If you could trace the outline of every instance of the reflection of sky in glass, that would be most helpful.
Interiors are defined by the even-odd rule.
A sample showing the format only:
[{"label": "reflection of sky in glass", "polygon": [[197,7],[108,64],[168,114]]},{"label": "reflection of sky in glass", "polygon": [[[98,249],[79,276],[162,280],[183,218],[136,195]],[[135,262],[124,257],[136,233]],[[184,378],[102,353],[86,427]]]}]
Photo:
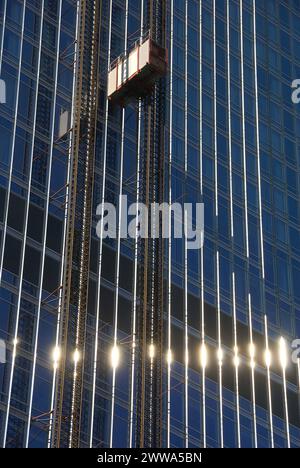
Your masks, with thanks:
[{"label": "reflection of sky in glass", "polygon": [[[207,358],[205,386],[206,432],[207,447],[220,446],[221,415],[226,447],[237,446],[239,428],[242,448],[254,446],[255,410],[258,447],[271,446],[271,437],[265,359],[265,313],[269,335],[271,375],[279,363],[278,340],[282,334],[288,343],[300,336],[300,200],[299,179],[300,157],[300,104],[293,103],[291,83],[300,77],[300,17],[298,1],[274,0],[187,0],[187,16],[185,0],[173,0],[173,47],[170,39],[171,9],[167,14],[167,39],[170,62],[173,48],[173,74],[166,77],[166,165],[171,144],[172,160],[172,201],[205,203],[205,243],[203,251],[204,286],[201,291],[200,252],[190,251],[187,257],[188,322],[189,333],[188,415],[186,409],[183,308],[185,293],[184,244],[181,239],[172,240],[171,265],[172,275],[171,312],[174,323],[171,330],[171,444],[177,448],[185,445],[185,423],[188,418],[189,446],[203,446],[203,390],[201,373],[205,356],[200,356],[201,292],[204,297]],[[75,2],[68,0],[45,1],[43,24],[41,14],[42,1],[0,0],[0,51],[0,76],[7,86],[6,104],[0,105],[0,255],[5,244],[0,294],[0,339],[13,344],[16,321],[18,316],[18,343],[13,373],[10,408],[7,412],[8,384],[11,370],[10,345],[6,365],[0,365],[0,445],[7,413],[8,446],[23,446],[29,429],[29,446],[47,446],[47,431],[38,432],[31,422],[28,407],[32,398],[33,417],[50,410],[54,370],[53,359],[57,330],[57,307],[64,232],[64,199],[68,167],[63,145],[56,143],[60,112],[71,109],[73,77],[72,70],[76,16]],[[86,364],[81,445],[89,446],[92,417],[94,422],[93,445],[99,447],[109,446],[112,400],[111,359],[113,320],[116,315],[116,242],[104,242],[101,276],[99,272],[99,241],[93,229],[91,255],[86,355],[91,357]],[[113,446],[128,446],[131,390],[131,340],[133,309],[134,242],[121,241],[118,325],[119,365],[115,366],[116,376]],[[109,28],[109,0],[103,0],[100,72],[101,78],[97,140],[93,214],[101,202],[106,78]],[[116,204],[120,185],[122,137],[120,109],[110,107],[107,132],[106,201]],[[138,115],[134,105],[125,108],[123,190],[132,204],[136,201],[137,142]],[[281,367],[271,378],[275,447],[287,446]],[[125,23],[125,2],[113,1],[111,61],[124,51]],[[288,366],[287,373],[291,444],[299,446],[300,434],[295,373]],[[141,3],[129,0],[128,48],[139,38]],[[255,369],[256,409],[252,405],[249,343],[249,292],[251,296],[252,321],[255,349]],[[218,379],[216,325],[218,306],[221,312],[221,345],[224,350],[221,409]],[[100,293],[97,375],[93,382],[93,364],[98,297]],[[236,308],[238,361],[234,361],[233,304]],[[239,410],[237,403],[233,362],[239,362]],[[170,81],[173,86],[173,125],[170,129]],[[19,282],[25,232],[26,236],[22,288]],[[29,179],[31,183],[28,222],[25,217]],[[12,158],[11,196],[6,195]],[[38,46],[42,37],[41,67],[38,71]],[[37,338],[37,360],[33,379],[34,346]],[[37,327],[39,295],[42,288],[42,306]],[[262,248],[264,253],[265,277],[262,281]],[[254,35],[254,5],[256,9],[256,39]],[[0,341],[0,363],[5,349]],[[8,207],[7,233],[3,228]],[[55,80],[56,58],[60,72]],[[34,155],[30,180],[30,164],[32,151]],[[188,131],[184,131],[186,107]],[[61,29],[58,16],[62,4]],[[93,405],[91,388],[96,391]],[[142,108],[142,134],[145,113]],[[8,6],[4,21],[4,2]],[[52,117],[55,98],[55,122]],[[51,160],[53,169],[48,181]],[[166,422],[166,399],[163,418]],[[48,200],[50,212],[45,216]],[[165,377],[163,392],[167,395]],[[243,28],[240,20],[242,4]]]}]

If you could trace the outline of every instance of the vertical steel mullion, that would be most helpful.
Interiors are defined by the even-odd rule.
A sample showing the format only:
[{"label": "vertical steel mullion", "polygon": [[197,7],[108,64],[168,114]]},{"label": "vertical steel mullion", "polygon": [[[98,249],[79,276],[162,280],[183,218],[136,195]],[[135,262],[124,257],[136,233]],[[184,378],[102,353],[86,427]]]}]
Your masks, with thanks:
[{"label": "vertical steel mullion", "polygon": [[[260,148],[259,110],[259,101],[258,78],[257,53],[257,41],[256,18],[256,0],[253,0],[253,49],[254,63],[255,99],[256,130],[257,159],[258,181],[259,211],[260,239],[261,272],[262,276],[262,295],[265,324],[265,334],[266,352],[269,356],[268,324],[266,313],[265,294],[265,267],[264,246],[263,223],[262,197],[261,178]],[[267,380],[269,415],[271,442],[271,447],[274,448],[274,437],[272,403],[271,381],[270,370],[270,364],[267,357]]]},{"label": "vertical steel mullion", "polygon": [[[119,295],[120,273],[121,238],[122,209],[123,176],[124,156],[125,128],[125,117],[126,111],[124,107],[122,110],[121,139],[120,171],[119,190],[119,214],[117,236],[117,251],[116,274],[115,306],[114,317],[114,349],[117,345],[118,335],[118,317]],[[115,405],[116,381],[116,366],[113,366],[112,387],[112,391],[111,396],[112,400],[111,405],[110,437],[110,448],[114,447],[113,446],[114,419]],[[126,0],[125,11],[125,26],[124,49],[124,54],[126,55],[128,47],[128,19],[129,11],[128,0]]]},{"label": "vertical steel mullion", "polygon": [[284,368],[282,371],[283,382],[284,402],[286,429],[287,443],[287,447],[290,448],[291,448],[290,436],[289,421],[289,412],[288,408],[287,391],[286,371]]},{"label": "vertical steel mullion", "polygon": [[220,438],[221,448],[224,448],[224,434],[223,411],[223,368],[222,370],[223,364],[223,355],[221,333],[221,321],[220,298],[220,271],[219,250],[216,254],[217,259],[216,263],[217,279],[217,322],[218,344],[218,356],[219,378],[219,400],[220,400],[219,404],[220,418]]},{"label": "vertical steel mullion", "polygon": [[280,353],[279,351],[282,370],[283,389],[284,405],[285,420],[286,430],[287,444],[287,448],[291,448],[290,434],[289,419],[289,412],[287,394],[287,381],[286,377],[287,357],[287,352],[286,343],[283,337],[281,337],[280,342]]},{"label": "vertical steel mullion", "polygon": [[[22,63],[23,48],[24,32],[25,26],[25,22],[26,0],[24,0],[22,16],[21,36],[20,43],[20,52],[18,66],[18,72],[16,94],[15,108],[13,128],[13,138],[11,152],[9,171],[7,191],[7,195],[4,212],[3,225],[4,225],[2,239],[2,244],[0,247],[1,252],[0,257],[0,286],[2,281],[3,268],[7,229],[10,198],[11,189],[12,183],[12,178],[14,157],[15,143],[17,124],[18,111],[20,88],[20,83]],[[3,48],[2,47],[1,56],[1,66],[2,64]],[[3,35],[4,33],[4,26],[3,28]]]},{"label": "vertical steel mullion", "polygon": [[271,447],[274,448],[274,437],[273,420],[272,399],[271,385],[270,366],[271,365],[270,358],[269,342],[268,333],[268,320],[266,315],[265,314],[264,321],[265,336],[266,356],[267,378],[268,399],[269,419],[270,424],[271,442]]},{"label": "vertical steel mullion", "polygon": [[246,253],[247,261],[249,261],[250,254],[249,251],[249,237],[248,214],[248,206],[247,183],[246,146],[245,123],[245,97],[244,74],[244,67],[243,36],[243,0],[240,0],[240,40],[241,68],[241,89],[242,111],[242,132],[243,136],[242,140],[243,150],[244,176],[244,196],[245,218],[246,246]]},{"label": "vertical steel mullion", "polygon": [[[205,334],[205,313],[204,306],[205,308],[204,293],[204,247],[202,247],[200,255],[200,268],[201,280],[200,278],[201,284],[201,343],[201,347],[202,353],[206,353]],[[206,364],[204,361],[202,364],[202,409],[203,439],[203,446],[205,449],[207,445],[206,428]]]},{"label": "vertical steel mullion", "polygon": [[203,198],[203,156],[202,152],[203,146],[203,129],[202,125],[203,121],[202,122],[203,112],[203,102],[202,98],[203,86],[203,77],[202,54],[202,29],[203,31],[202,22],[202,0],[200,0],[199,3],[199,117],[200,115],[199,124],[199,138],[200,160],[200,193]]},{"label": "vertical steel mullion", "polygon": [[[151,270],[151,298],[150,302],[151,306],[150,327],[150,343],[152,347],[154,344],[154,333],[155,297],[155,281],[156,245],[156,240],[155,235],[157,227],[156,224],[156,212],[157,208],[155,203],[159,201],[156,199],[157,191],[157,184],[156,179],[154,176],[152,189],[153,191],[153,211],[151,211],[151,228],[153,237],[152,242],[152,250],[151,255],[152,255],[150,272]],[[152,426],[153,422],[153,379],[154,359],[153,352],[151,352],[150,361],[150,380],[149,387],[150,385],[149,396],[149,422],[148,420],[149,428],[149,439],[152,444],[152,436],[153,430]],[[158,230],[159,228],[159,220],[158,222]],[[155,153],[154,158],[155,160],[156,155]],[[154,164],[155,167],[155,161]]]},{"label": "vertical steel mullion", "polygon": [[[247,177],[246,141],[245,120],[245,92],[244,69],[244,43],[243,39],[244,35],[243,20],[243,0],[240,0],[240,37],[241,71],[241,80],[242,112],[242,130],[243,154],[244,176],[244,194],[245,216],[246,251],[247,261],[247,285],[248,295],[247,299],[248,303],[249,332],[250,336],[250,345],[253,353],[254,348],[252,324],[252,309],[250,289],[249,266],[250,253],[249,248],[249,229],[248,210]],[[254,432],[254,436],[255,448],[257,448],[257,433],[256,410],[255,385],[255,367],[254,356],[251,356],[251,375],[252,397]]]},{"label": "vertical steel mullion", "polygon": [[171,17],[170,40],[170,86],[169,127],[169,155],[168,168],[169,172],[168,176],[169,192],[169,229],[168,252],[168,323],[167,344],[168,348],[167,371],[167,448],[170,448],[171,440],[171,357],[172,335],[171,331],[172,325],[172,177],[173,137],[173,77],[174,55],[174,0],[171,0]]},{"label": "vertical steel mullion", "polygon": [[[103,239],[104,217],[105,190],[106,184],[107,149],[108,133],[109,103],[108,96],[106,96],[105,110],[104,131],[103,160],[103,169],[102,190],[101,201],[102,205],[101,214],[100,250],[99,255],[99,263],[97,291],[97,299],[96,322],[95,341],[93,369],[92,399],[90,438],[90,446],[92,447],[93,440],[95,407],[96,387],[97,371],[98,349],[100,314],[101,284],[102,269],[103,249]],[[113,0],[110,0],[109,17],[108,42],[107,65],[107,73],[110,69],[112,34],[112,18]]]},{"label": "vertical steel mullion", "polygon": [[227,0],[227,55],[228,77],[228,128],[229,156],[230,183],[230,204],[231,220],[230,224],[231,230],[231,239],[233,242],[234,236],[234,220],[233,199],[233,180],[232,157],[232,142],[231,131],[232,127],[231,114],[231,66],[230,49],[231,51],[230,42],[230,0]]},{"label": "vertical steel mullion", "polygon": [[297,359],[298,376],[298,390],[300,394],[300,358]]},{"label": "vertical steel mullion", "polygon": [[3,26],[1,39],[0,58],[0,76],[1,78],[2,64],[3,58],[4,40],[6,25],[6,20],[7,4],[7,0],[4,1],[3,18]]},{"label": "vertical steel mullion", "polygon": [[300,405],[300,359],[298,356],[297,363],[297,368],[298,384],[298,405]]},{"label": "vertical steel mullion", "polygon": [[252,321],[252,303],[251,294],[249,292],[248,298],[249,310],[249,314],[250,334],[250,354],[252,354],[250,357],[251,376],[252,392],[253,419],[254,425],[254,436],[255,448],[258,448],[257,429],[256,403],[255,379],[255,361],[253,336]]},{"label": "vertical steel mullion", "polygon": [[[185,338],[185,415],[185,445],[187,449],[189,446],[189,367],[188,338],[188,268],[187,231],[187,213],[184,208],[184,282],[184,316]],[[184,157],[185,163],[185,194],[187,190],[188,160],[188,0],[186,0],[185,3],[185,112],[185,153]]]},{"label": "vertical steel mullion", "polygon": [[[77,0],[76,15],[75,37],[74,44],[74,56],[73,75],[72,98],[71,118],[70,127],[69,147],[68,152],[67,175],[67,184],[65,202],[63,237],[63,246],[61,258],[64,259],[66,247],[67,221],[68,217],[69,197],[69,189],[71,170],[71,162],[73,142],[74,109],[75,102],[76,72],[76,65],[78,58],[78,43],[77,39],[78,35],[79,19],[79,0]],[[52,447],[51,446],[53,422],[53,418],[57,372],[57,366],[54,366],[52,384],[51,400],[50,417],[48,437],[48,448]],[[59,347],[59,343],[61,319],[62,297],[62,288],[60,288],[58,302],[58,314],[56,330],[56,341],[55,345],[57,350]],[[63,282],[64,270],[64,265],[61,266],[60,281],[61,286]]]},{"label": "vertical steel mullion", "polygon": [[262,278],[265,282],[265,270],[264,247],[263,222],[262,198],[261,177],[260,151],[260,140],[259,117],[259,103],[258,80],[257,52],[257,43],[256,20],[256,0],[253,0],[253,39],[254,51],[255,87],[255,102],[256,124],[257,155],[258,181],[259,202],[260,224],[260,232],[261,254],[261,258]]},{"label": "vertical steel mullion", "polygon": [[216,221],[218,221],[219,208],[218,205],[218,157],[217,134],[217,69],[216,71],[217,65],[217,61],[216,38],[216,0],[213,0],[213,98],[214,106],[213,104],[214,126],[214,152],[215,174],[215,211]]},{"label": "vertical steel mullion", "polygon": [[130,411],[129,434],[129,448],[133,448],[133,432],[134,412],[135,368],[136,354],[137,312],[137,286],[138,264],[138,217],[138,208],[140,201],[140,168],[141,146],[141,99],[139,99],[138,108],[138,130],[137,167],[137,174],[136,197],[136,205],[137,209],[136,214],[135,238],[134,259],[134,279],[133,302],[133,311],[132,334],[132,342],[131,365],[130,399]]},{"label": "vertical steel mullion", "polygon": [[[22,292],[23,285],[24,267],[26,247],[29,212],[31,188],[33,163],[34,148],[36,132],[36,127],[37,109],[39,86],[42,43],[43,30],[44,8],[44,0],[42,0],[41,9],[40,35],[37,68],[37,75],[34,108],[34,112],[32,136],[32,140],[29,172],[28,187],[25,216],[24,229],[24,235],[22,245],[20,275],[17,306],[16,315],[16,319],[14,333],[13,356],[9,381],[9,386],[7,407],[7,411],[5,419],[4,438],[3,446],[5,447],[7,435],[10,411],[10,407],[14,372],[16,356],[18,331]],[[25,21],[25,4],[24,2],[23,19]],[[16,117],[17,115],[18,105],[16,108]],[[12,162],[13,160],[13,153],[12,155]],[[22,41],[23,43],[23,36]]]},{"label": "vertical steel mullion", "polygon": [[[133,303],[132,337],[131,369],[130,396],[130,410],[129,433],[129,448],[133,448],[133,434],[134,412],[135,381],[136,351],[137,317],[137,288],[138,266],[139,229],[138,217],[139,213],[140,193],[140,185],[141,155],[141,136],[142,102],[139,98],[138,105],[138,122],[137,145],[137,165],[136,196],[136,214],[135,237],[134,260],[134,280]],[[142,41],[143,35],[144,9],[144,0],[141,0],[141,14],[140,37],[140,41]]]},{"label": "vertical steel mullion", "polygon": [[237,328],[236,304],[235,273],[232,271],[232,283],[233,305],[233,311],[234,333],[234,356],[235,378],[235,382],[236,402],[237,424],[237,428],[238,448],[241,448],[241,438],[240,415],[240,406],[239,383],[239,358],[238,351]]},{"label": "vertical steel mullion", "polygon": [[[213,0],[213,66],[214,70],[213,75],[213,90],[214,98],[213,96],[214,106],[214,150],[215,172],[215,218],[217,225],[218,223],[219,216],[218,197],[218,157],[217,134],[217,59],[216,36],[216,0]],[[223,416],[223,401],[222,378],[222,369],[223,361],[222,357],[223,353],[222,349],[221,330],[220,292],[219,252],[217,249],[216,256],[217,291],[217,319],[218,341],[218,355],[219,377],[219,397],[220,437],[221,449],[224,445]],[[217,229],[218,232],[218,225]]]},{"label": "vertical steel mullion", "polygon": [[[58,77],[60,46],[62,0],[59,3],[58,16],[56,60],[55,73],[55,78],[54,91],[53,106],[51,128],[51,132],[50,153],[48,173],[47,188],[47,194],[45,218],[43,232],[43,241],[40,284],[39,289],[38,308],[36,322],[36,332],[34,350],[34,354],[32,376],[30,390],[30,395],[28,419],[27,424],[26,447],[27,448],[29,443],[30,427],[31,415],[32,411],[33,395],[35,380],[35,375],[37,356],[40,317],[41,313],[43,285],[46,248],[47,233],[48,223],[48,219],[50,200],[51,179],[52,173],[53,152],[56,108],[57,99]],[[42,10],[44,1],[42,0]]]},{"label": "vertical steel mullion", "polygon": [[185,363],[185,440],[186,448],[189,448],[189,351],[188,346],[189,342],[188,331],[188,278],[188,260],[187,237],[187,212],[188,211],[184,210],[184,224],[186,232],[184,237],[185,247],[185,256],[184,260],[185,280],[184,278],[185,286],[184,310],[185,338],[185,351],[184,355],[185,359],[184,365]]},{"label": "vertical steel mullion", "polygon": [[[228,134],[229,156],[230,187],[230,218],[231,242],[232,250],[234,250],[234,221],[233,198],[233,179],[232,156],[232,142],[231,131],[232,127],[231,114],[231,66],[230,49],[231,51],[230,42],[230,1],[227,0],[227,52],[228,94]],[[234,262],[232,257],[232,287],[233,321],[234,343],[234,356],[235,378],[236,409],[236,414],[238,447],[241,448],[240,410],[239,383],[239,365],[238,346],[237,327],[236,304],[236,294],[235,279]]]},{"label": "vertical steel mullion", "polygon": [[[202,98],[203,88],[203,78],[202,55],[202,13],[202,0],[200,0],[199,5],[199,89],[199,112],[200,116],[199,125],[200,129],[199,134],[200,166],[200,190],[201,196],[203,199],[203,102]],[[206,353],[205,336],[205,322],[204,299],[204,241],[200,252],[200,282],[201,310],[200,317],[201,331],[200,329],[201,337],[201,347],[200,356]],[[207,444],[206,439],[206,363],[203,361],[207,360],[205,355],[203,360],[201,373],[202,377],[201,381],[202,385],[202,414],[203,436],[203,446],[205,449]]]},{"label": "vertical steel mullion", "polygon": [[[152,272],[151,287],[151,318],[150,339],[150,343],[153,348],[154,345],[154,320],[155,310],[154,305],[155,297],[155,262],[156,258],[155,251],[156,243],[155,234],[152,241],[153,244],[152,249],[152,263],[151,268]],[[153,424],[153,380],[154,358],[151,351],[150,362],[150,392],[149,399],[150,403],[149,414],[149,439],[152,440]],[[151,222],[154,234],[156,232],[156,204],[153,207],[153,217]],[[156,188],[155,186],[154,191],[156,195]]]}]

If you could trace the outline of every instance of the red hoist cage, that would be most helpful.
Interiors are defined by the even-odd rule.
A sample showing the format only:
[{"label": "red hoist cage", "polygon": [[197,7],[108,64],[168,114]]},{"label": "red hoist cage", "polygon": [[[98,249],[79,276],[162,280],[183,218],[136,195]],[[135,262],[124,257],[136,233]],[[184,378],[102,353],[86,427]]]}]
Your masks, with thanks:
[{"label": "red hoist cage", "polygon": [[121,56],[111,65],[108,80],[108,98],[114,103],[125,105],[130,101],[140,97],[146,96],[158,79],[166,75],[168,66],[167,50],[159,46],[151,37],[149,32],[146,37],[141,41],[135,44],[135,47],[128,54]]}]

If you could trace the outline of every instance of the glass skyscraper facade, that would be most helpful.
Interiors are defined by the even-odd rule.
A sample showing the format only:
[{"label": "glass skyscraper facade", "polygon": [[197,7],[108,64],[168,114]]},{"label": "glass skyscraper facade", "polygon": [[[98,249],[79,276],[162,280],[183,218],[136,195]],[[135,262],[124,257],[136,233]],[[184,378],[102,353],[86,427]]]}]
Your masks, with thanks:
[{"label": "glass skyscraper facade", "polygon": [[[165,203],[205,203],[205,240],[203,249],[188,251],[185,240],[170,238],[164,244],[162,387],[162,446],[167,447],[300,447],[300,363],[291,346],[300,335],[300,105],[293,103],[291,83],[300,76],[300,0],[169,0],[165,2],[166,41],[169,65],[167,75],[162,81],[165,114],[163,119],[164,195]],[[137,334],[139,303],[138,270],[139,261],[138,239],[105,239],[96,237],[97,207],[103,200],[118,206],[119,195],[127,195],[130,203],[139,201],[144,158],[145,109],[142,100],[122,108],[107,102],[108,66],[147,33],[149,2],[145,0],[99,0],[99,98],[97,118],[88,298],[84,350],[77,356],[60,356],[61,299],[65,265],[70,178],[72,163],[72,131],[61,136],[62,115],[68,115],[68,127],[72,128],[76,90],[76,51],[78,40],[80,2],[69,0],[0,0],[0,79],[6,84],[6,103],[0,104],[0,340],[6,343],[6,364],[0,364],[0,444],[5,447],[52,447],[53,439],[57,378],[61,359],[84,361],[79,446],[84,447],[135,447],[139,429],[136,396],[139,392],[139,341]],[[157,349],[154,329],[152,355],[144,357],[154,361]],[[151,402],[149,427],[156,425],[153,415]]]}]

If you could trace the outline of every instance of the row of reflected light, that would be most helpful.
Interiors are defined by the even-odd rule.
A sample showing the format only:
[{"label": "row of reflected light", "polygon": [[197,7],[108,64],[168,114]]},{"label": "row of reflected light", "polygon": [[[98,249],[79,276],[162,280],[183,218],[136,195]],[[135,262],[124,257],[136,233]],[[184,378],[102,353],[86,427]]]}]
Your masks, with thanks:
[{"label": "row of reflected light", "polygon": [[[288,348],[285,340],[282,336],[278,343],[278,357],[280,364],[283,369],[286,369],[288,362]],[[112,368],[116,369],[119,367],[121,359],[121,348],[118,346],[112,346],[110,353],[110,360]],[[207,346],[202,344],[199,351],[199,357],[200,365],[204,370],[209,364],[209,358]],[[60,348],[56,347],[53,351],[52,356],[53,364],[56,369],[58,368],[62,353]],[[250,364],[253,369],[256,365],[255,359],[256,357],[256,347],[252,342],[249,346],[249,350]],[[264,358],[267,368],[270,368],[272,364],[272,360],[274,357],[269,349],[266,349],[264,353]],[[238,368],[242,362],[239,356],[239,350],[235,346],[234,351],[233,365]],[[148,358],[153,361],[156,355],[156,349],[154,344],[150,344],[148,351]],[[76,367],[82,357],[80,351],[76,349],[73,354],[72,359]],[[222,365],[224,358],[224,352],[222,348],[218,348],[216,355],[219,365]],[[173,355],[172,350],[168,350],[166,356],[166,361],[169,366],[173,363]],[[188,364],[189,359],[187,351],[186,356],[186,364]],[[14,349],[17,345],[17,342],[14,343]]]}]

